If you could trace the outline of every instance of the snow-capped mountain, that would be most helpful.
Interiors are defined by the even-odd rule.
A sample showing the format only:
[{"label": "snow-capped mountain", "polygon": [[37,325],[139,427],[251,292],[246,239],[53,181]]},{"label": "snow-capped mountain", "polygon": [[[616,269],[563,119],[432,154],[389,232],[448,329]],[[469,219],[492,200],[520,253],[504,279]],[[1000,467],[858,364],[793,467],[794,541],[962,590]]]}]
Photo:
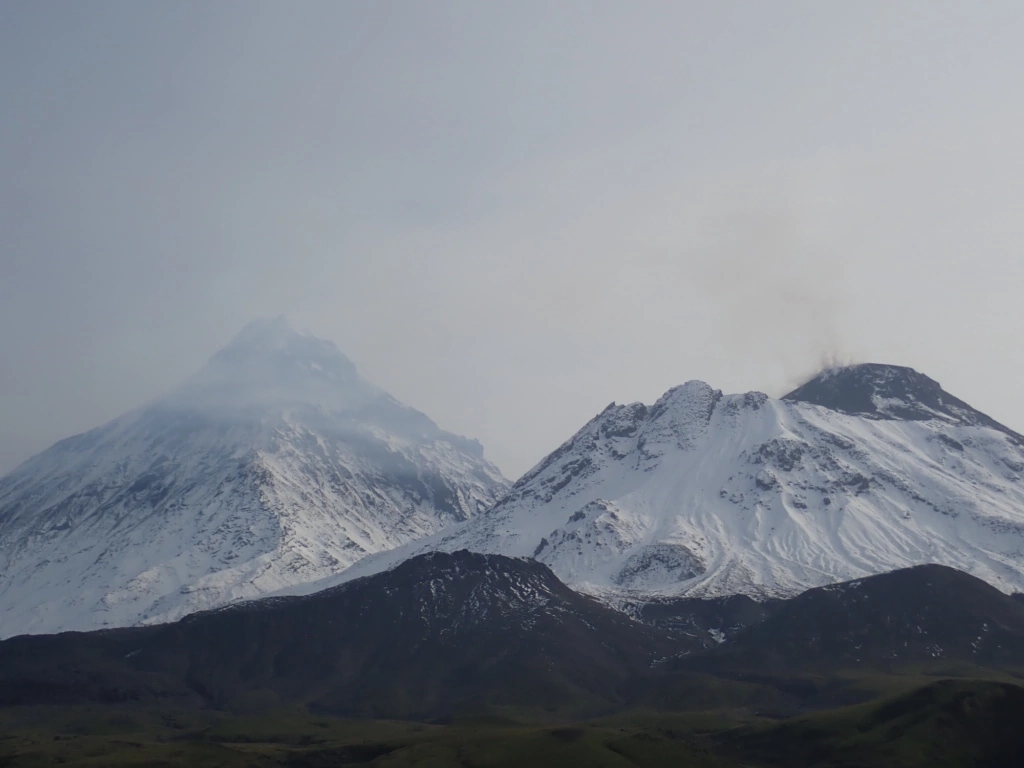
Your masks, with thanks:
[{"label": "snow-capped mountain", "polygon": [[251,323],[195,376],[165,398],[82,435],[63,440],[0,480],[0,636],[160,621],[338,573],[367,554],[393,548],[470,518],[488,507],[508,488],[498,469],[486,461],[478,442],[444,432],[423,414],[400,403],[360,377],[352,363],[331,343],[293,331],[283,318]]},{"label": "snow-capped mountain", "polygon": [[574,588],[612,599],[663,596],[717,597],[727,595],[788,596],[808,588],[925,563],[939,563],[967,571],[1006,591],[1024,590],[1024,438],[944,392],[935,381],[908,368],[869,364],[827,371],[779,400],[758,392],[728,396],[697,380],[669,390],[654,404],[611,405],[526,475],[487,513],[421,541],[363,561],[339,578],[346,579],[385,568],[420,551],[461,549],[538,558]]}]

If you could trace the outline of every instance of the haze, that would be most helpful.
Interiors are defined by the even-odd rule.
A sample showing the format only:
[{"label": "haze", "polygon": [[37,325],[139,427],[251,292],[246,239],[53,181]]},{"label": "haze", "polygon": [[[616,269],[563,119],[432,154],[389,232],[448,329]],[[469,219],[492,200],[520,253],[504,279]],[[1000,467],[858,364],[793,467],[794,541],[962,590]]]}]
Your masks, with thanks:
[{"label": "haze", "polygon": [[830,359],[909,364],[1012,428],[1024,429],[1020,353],[1024,228],[1024,4],[1017,2],[585,2],[23,3],[6,1],[0,13],[0,473],[64,436],[88,429],[172,389],[253,318],[286,314],[293,324],[335,341],[369,379],[453,431],[478,438],[507,476],[515,478],[611,401],[653,401],[668,387],[697,377],[727,391],[783,391]]}]

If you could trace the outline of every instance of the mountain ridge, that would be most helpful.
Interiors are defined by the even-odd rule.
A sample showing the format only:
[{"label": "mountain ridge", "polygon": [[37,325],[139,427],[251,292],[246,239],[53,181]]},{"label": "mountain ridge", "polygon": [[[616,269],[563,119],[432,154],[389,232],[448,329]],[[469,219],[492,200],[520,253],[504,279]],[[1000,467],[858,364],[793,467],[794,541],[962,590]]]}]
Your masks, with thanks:
[{"label": "mountain ridge", "polygon": [[717,651],[729,665],[766,672],[776,668],[834,670],[848,667],[897,665],[910,661],[959,661],[992,668],[1016,668],[1024,664],[1024,604],[970,574],[939,564],[926,564],[811,589],[782,603],[762,621],[750,625]]},{"label": "mountain ridge", "polygon": [[180,701],[192,706],[238,709],[299,703],[321,711],[362,716],[436,717],[454,711],[474,712],[480,704],[519,705],[537,708],[600,711],[623,700],[622,684],[646,674],[654,660],[671,655],[679,646],[664,632],[641,624],[563,585],[546,566],[536,561],[462,551],[422,555],[386,572],[304,597],[266,598],[193,614],[171,624],[54,635],[24,635],[0,642],[0,706],[103,701]]},{"label": "mountain ridge", "polygon": [[[791,596],[805,589],[927,562],[937,562],[969,571],[1007,592],[1024,588],[1024,447],[1018,434],[940,390],[930,379],[905,367],[866,365],[819,377],[779,400],[758,392],[727,395],[698,380],[670,389],[654,404],[610,405],[517,481],[487,514],[391,552],[373,556],[338,578],[345,579],[379,570],[420,551],[463,549],[538,557],[573,587],[618,603],[649,597],[722,597],[741,593],[760,599]],[[882,393],[904,392],[904,409],[887,396],[883,413],[853,413],[804,400],[814,383],[841,382],[849,375],[869,389],[860,392],[871,405],[880,378],[889,386]],[[947,411],[934,408],[918,391],[940,396]]]},{"label": "mountain ridge", "polygon": [[[306,596],[264,598],[193,614],[170,624],[45,635],[24,635],[0,641],[0,707],[128,703],[238,712],[278,711],[289,706],[344,716],[424,719],[511,709],[557,716],[593,716],[626,709],[695,710],[757,702],[769,712],[787,714],[869,698],[866,691],[844,690],[843,675],[858,669],[866,683],[877,674],[908,678],[1016,674],[1024,663],[1024,606],[969,574],[931,564],[807,591],[774,607],[766,616],[751,618],[743,600],[690,605],[671,629],[656,619],[640,622],[569,588],[545,565],[534,560],[461,551],[420,554],[391,569]],[[703,619],[730,625],[752,619],[729,637],[691,632]]]}]

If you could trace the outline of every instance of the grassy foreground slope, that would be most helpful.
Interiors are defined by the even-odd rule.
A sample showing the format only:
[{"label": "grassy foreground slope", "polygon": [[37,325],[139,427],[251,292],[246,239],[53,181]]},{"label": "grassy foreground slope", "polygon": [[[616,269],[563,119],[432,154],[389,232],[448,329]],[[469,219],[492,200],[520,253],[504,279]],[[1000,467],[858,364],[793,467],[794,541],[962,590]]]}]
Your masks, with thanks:
[{"label": "grassy foreground slope", "polygon": [[1024,750],[1024,687],[994,681],[944,680],[864,704],[783,720],[758,718],[738,710],[674,713],[633,712],[599,720],[532,723],[494,717],[441,723],[406,721],[338,719],[297,710],[252,718],[215,712],[139,710],[120,705],[73,707],[21,707],[0,711],[0,766],[213,766],[236,767],[407,766],[469,768],[608,766],[692,766],[696,768],[803,766],[810,768],[907,768],[979,766],[1000,768],[1020,765]]},{"label": "grassy foreground slope", "polygon": [[[187,618],[174,624],[87,633],[18,637],[0,643],[0,766],[459,766],[804,766],[815,768],[1024,765],[1024,606],[965,573],[930,565],[813,590],[774,607],[770,615],[712,648],[687,631],[700,622],[648,626],[568,589],[541,563],[463,552],[416,557],[396,569],[305,598],[266,600]],[[723,604],[713,607],[698,619],[720,621]]]},{"label": "grassy foreground slope", "polygon": [[913,692],[847,708],[794,719],[781,724],[753,726],[718,736],[719,753],[760,765],[841,766],[885,767],[892,766],[927,766],[955,768],[962,766],[1006,767],[1024,765],[1024,687],[989,681],[941,680],[922,687]]}]

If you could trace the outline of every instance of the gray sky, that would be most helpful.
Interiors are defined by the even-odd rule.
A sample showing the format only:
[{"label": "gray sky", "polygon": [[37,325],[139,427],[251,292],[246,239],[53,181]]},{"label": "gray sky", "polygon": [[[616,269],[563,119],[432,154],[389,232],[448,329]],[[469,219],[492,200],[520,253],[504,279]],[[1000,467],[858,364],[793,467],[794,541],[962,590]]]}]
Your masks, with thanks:
[{"label": "gray sky", "polygon": [[251,318],[285,313],[295,325],[336,341],[368,378],[453,431],[477,437],[508,476],[518,476],[609,402],[651,401],[672,385],[697,377],[729,392],[760,389],[776,396],[827,359],[907,363],[1009,426],[1024,430],[1021,395],[1024,274],[1024,3],[1012,2],[536,2],[17,2],[0,2],[0,472],[67,435],[92,427],[159,395],[190,374]]}]

